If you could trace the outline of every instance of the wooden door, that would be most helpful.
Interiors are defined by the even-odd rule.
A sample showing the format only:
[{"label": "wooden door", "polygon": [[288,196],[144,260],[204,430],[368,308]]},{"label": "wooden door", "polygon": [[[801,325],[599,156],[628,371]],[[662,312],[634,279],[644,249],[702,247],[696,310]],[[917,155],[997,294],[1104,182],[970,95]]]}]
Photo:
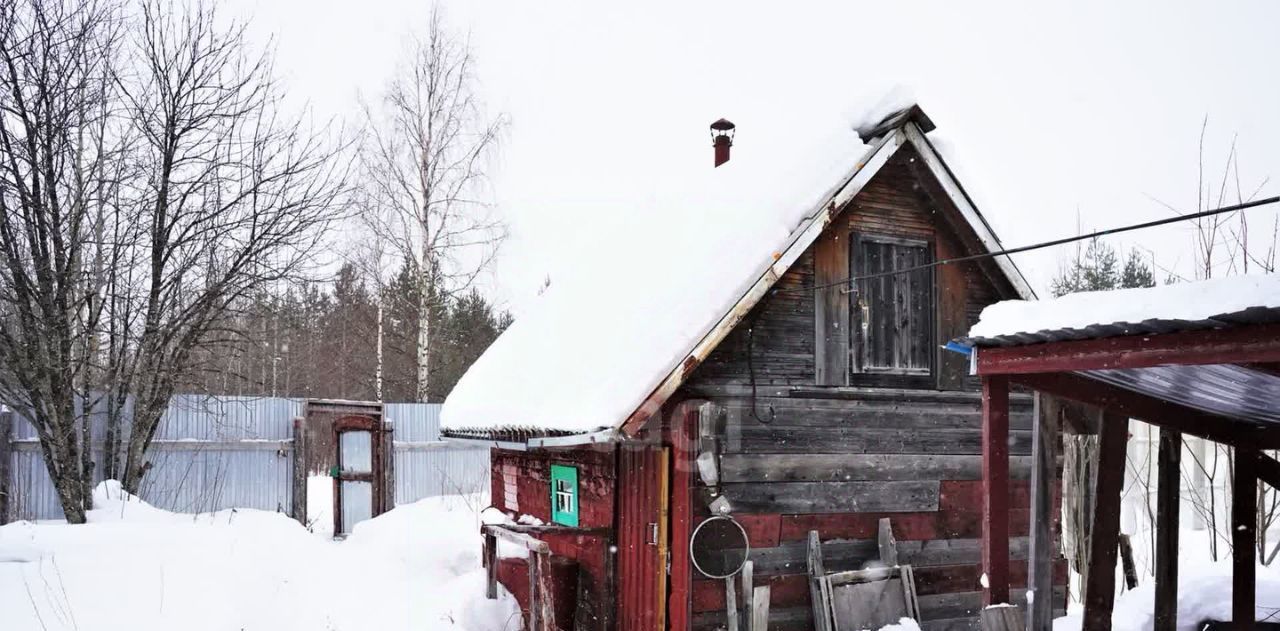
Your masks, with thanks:
[{"label": "wooden door", "polygon": [[623,443],[619,451],[618,492],[619,509],[618,522],[618,575],[619,631],[663,631],[666,624],[666,585],[668,546],[668,502],[667,473],[668,453],[667,448]]},{"label": "wooden door", "polygon": [[385,442],[381,423],[377,419],[366,416],[346,416],[336,420],[333,425],[334,433],[335,465],[332,470],[334,501],[334,536],[348,535],[357,523],[377,516],[386,510]]}]

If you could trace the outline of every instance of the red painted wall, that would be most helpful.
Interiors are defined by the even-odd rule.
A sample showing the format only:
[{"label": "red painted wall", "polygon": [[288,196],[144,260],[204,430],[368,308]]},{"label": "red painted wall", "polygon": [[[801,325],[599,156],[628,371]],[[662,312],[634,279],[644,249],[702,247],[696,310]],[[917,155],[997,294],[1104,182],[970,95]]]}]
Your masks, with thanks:
[{"label": "red painted wall", "polygon": [[[515,519],[527,514],[551,525],[551,501],[550,468],[552,464],[570,465],[578,468],[579,502],[579,529],[612,529],[615,494],[615,455],[613,446],[549,450],[519,451],[491,449],[491,504]],[[592,602],[589,606],[598,608],[609,604],[606,566],[610,553],[608,535],[601,533],[585,534],[543,534],[538,537],[547,542],[557,564],[572,563],[573,570],[562,566],[557,572],[576,574],[576,581],[558,579],[555,584],[557,603],[573,602],[578,594],[578,581],[586,581],[581,590]],[[499,566],[499,580],[517,599],[523,611],[527,611],[528,601],[527,565],[521,559],[503,559]],[[572,621],[557,620],[565,628],[573,628]]]}]

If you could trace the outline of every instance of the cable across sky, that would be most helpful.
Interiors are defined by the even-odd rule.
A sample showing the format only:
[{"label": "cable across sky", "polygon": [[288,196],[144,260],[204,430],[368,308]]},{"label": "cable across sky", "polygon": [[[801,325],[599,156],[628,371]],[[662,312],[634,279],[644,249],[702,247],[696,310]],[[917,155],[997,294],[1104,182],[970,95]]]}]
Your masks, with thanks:
[{"label": "cable across sky", "polygon": [[808,291],[845,286],[855,282],[923,270],[945,265],[1011,255],[1079,241],[1209,217],[1248,209],[1280,202],[1280,196],[1265,198],[1173,217],[1123,226],[1011,248],[985,253],[950,258],[915,266],[850,277],[837,281],[798,288],[785,288],[775,290],[779,292],[793,292]]}]

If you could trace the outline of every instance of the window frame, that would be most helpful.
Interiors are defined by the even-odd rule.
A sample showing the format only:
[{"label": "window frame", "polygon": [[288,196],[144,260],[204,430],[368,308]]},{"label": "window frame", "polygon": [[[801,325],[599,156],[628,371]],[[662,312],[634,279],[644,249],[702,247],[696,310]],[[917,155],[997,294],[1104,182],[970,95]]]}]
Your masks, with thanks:
[{"label": "window frame", "polygon": [[[930,267],[927,272],[929,304],[926,311],[928,320],[922,327],[929,333],[925,342],[928,369],[911,369],[887,367],[868,367],[868,346],[864,342],[867,336],[863,332],[868,325],[863,319],[864,310],[860,298],[863,281],[856,281],[858,288],[849,292],[848,300],[849,346],[848,369],[850,385],[925,387],[936,384],[939,363],[936,349],[938,333],[937,273]],[[867,272],[860,269],[860,258],[866,242],[884,245],[925,249],[929,264],[937,262],[935,239],[922,236],[904,236],[853,230],[849,234],[848,257],[849,277],[853,278]]]},{"label": "window frame", "polygon": [[[550,506],[551,522],[558,524],[573,527],[579,527],[580,501],[577,466],[558,464],[550,464]],[[561,510],[561,500],[567,493],[559,488],[562,482],[568,486],[568,495],[571,505],[568,510]]]}]

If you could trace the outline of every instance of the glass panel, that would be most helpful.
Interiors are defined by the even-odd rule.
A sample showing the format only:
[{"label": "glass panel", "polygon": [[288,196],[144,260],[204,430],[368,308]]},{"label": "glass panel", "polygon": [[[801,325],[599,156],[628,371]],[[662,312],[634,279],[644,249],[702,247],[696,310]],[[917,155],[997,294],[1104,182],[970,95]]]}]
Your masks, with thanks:
[{"label": "glass panel", "polygon": [[340,442],[342,470],[348,472],[372,472],[371,433],[367,431],[350,431],[339,434]]},{"label": "glass panel", "polygon": [[371,518],[372,508],[372,484],[367,482],[343,480],[341,484],[342,502],[342,534],[350,533],[357,523]]}]

